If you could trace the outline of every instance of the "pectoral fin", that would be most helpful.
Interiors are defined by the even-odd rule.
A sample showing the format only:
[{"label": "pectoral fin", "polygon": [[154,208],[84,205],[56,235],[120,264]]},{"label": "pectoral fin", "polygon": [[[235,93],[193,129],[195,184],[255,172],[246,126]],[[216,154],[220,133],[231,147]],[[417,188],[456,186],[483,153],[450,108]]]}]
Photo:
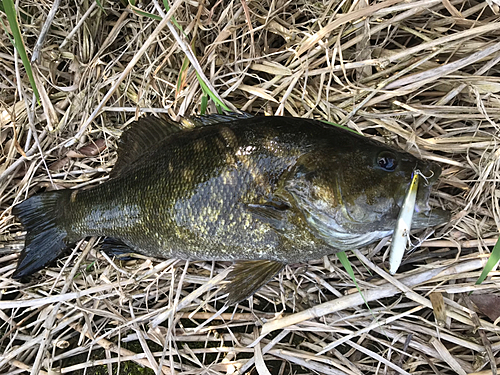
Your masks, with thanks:
[{"label": "pectoral fin", "polygon": [[264,285],[285,266],[283,263],[275,261],[263,260],[259,260],[255,261],[242,261],[235,264],[234,268],[229,274],[227,279],[231,282],[225,286],[225,289],[229,294],[227,298],[227,305],[232,305],[242,301],[248,298]]},{"label": "pectoral fin", "polygon": [[273,228],[279,231],[285,229],[288,222],[288,212],[289,206],[283,203],[270,202],[267,204],[247,204],[246,208],[254,217],[259,219],[259,220],[269,224]]}]

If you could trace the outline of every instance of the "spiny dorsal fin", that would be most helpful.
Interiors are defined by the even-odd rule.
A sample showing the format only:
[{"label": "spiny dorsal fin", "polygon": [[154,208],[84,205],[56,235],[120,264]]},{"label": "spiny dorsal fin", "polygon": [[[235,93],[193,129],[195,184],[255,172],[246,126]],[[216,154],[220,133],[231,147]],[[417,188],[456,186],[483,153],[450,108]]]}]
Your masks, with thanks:
[{"label": "spiny dorsal fin", "polygon": [[118,148],[118,158],[113,169],[110,174],[111,179],[120,175],[120,174],[143,155],[159,144],[163,140],[175,133],[182,131],[181,125],[170,120],[155,118],[157,117],[149,116],[140,119],[130,124],[124,131],[119,139]]},{"label": "spiny dorsal fin", "polygon": [[197,117],[187,118],[182,119],[182,122],[190,126],[197,127],[217,124],[220,123],[229,122],[239,120],[246,119],[254,117],[253,115],[245,113],[228,112],[224,114],[211,114]]},{"label": "spiny dorsal fin", "polygon": [[284,267],[284,264],[280,262],[267,260],[258,260],[254,261],[245,261],[237,262],[232,270],[226,278],[230,281],[223,289],[229,293],[225,304],[230,305],[243,301],[251,296],[265,284]]}]

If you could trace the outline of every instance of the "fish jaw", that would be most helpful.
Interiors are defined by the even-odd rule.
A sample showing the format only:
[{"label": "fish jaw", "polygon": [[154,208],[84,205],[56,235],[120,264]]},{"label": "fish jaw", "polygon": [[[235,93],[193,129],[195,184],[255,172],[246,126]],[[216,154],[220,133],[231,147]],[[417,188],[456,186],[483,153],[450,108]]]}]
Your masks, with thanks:
[{"label": "fish jaw", "polygon": [[429,200],[431,192],[441,174],[441,167],[434,163],[423,164],[425,165],[420,164],[417,168],[421,177],[418,188],[415,206],[415,210],[412,222],[412,229],[419,229],[440,225],[449,221],[451,214],[447,211],[440,209],[434,209],[429,206]]},{"label": "fish jaw", "polygon": [[411,229],[420,229],[432,227],[444,224],[450,222],[451,213],[448,211],[440,209],[434,209],[429,210],[425,212],[415,212],[413,217]]},{"label": "fish jaw", "polygon": [[289,188],[292,198],[300,208],[301,213],[308,225],[310,230],[319,238],[332,247],[339,250],[348,250],[362,247],[388,236],[392,234],[393,230],[384,228],[379,230],[373,226],[371,228],[363,226],[362,230],[354,229],[345,223],[343,208],[340,204],[337,210],[332,211],[326,210],[325,202],[320,200],[315,200],[306,194],[304,190],[295,186],[294,190]]}]

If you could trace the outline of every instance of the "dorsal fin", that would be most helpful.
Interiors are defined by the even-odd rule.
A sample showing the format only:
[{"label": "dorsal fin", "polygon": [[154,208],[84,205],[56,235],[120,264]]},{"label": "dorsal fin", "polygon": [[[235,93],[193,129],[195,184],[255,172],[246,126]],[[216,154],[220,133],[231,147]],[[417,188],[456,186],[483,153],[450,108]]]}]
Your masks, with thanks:
[{"label": "dorsal fin", "polygon": [[163,140],[175,133],[182,131],[181,125],[170,120],[162,119],[151,116],[147,116],[140,119],[130,124],[123,132],[118,143],[118,158],[110,174],[111,178],[117,177],[126,169],[143,155],[159,144]]},{"label": "dorsal fin", "polygon": [[228,112],[224,114],[211,114],[197,117],[187,118],[182,119],[182,122],[191,126],[197,127],[202,126],[212,125],[220,123],[229,122],[239,120],[246,119],[254,117],[253,115],[246,113]]}]

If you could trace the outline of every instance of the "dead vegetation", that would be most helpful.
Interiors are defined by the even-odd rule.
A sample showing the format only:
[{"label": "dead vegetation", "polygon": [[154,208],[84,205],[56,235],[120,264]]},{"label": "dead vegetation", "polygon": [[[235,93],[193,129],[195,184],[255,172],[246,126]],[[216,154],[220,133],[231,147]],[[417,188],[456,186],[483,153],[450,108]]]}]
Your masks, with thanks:
[{"label": "dead vegetation", "polygon": [[[500,283],[497,270],[481,285],[474,286],[500,229],[499,181],[500,59],[500,19],[498,1],[435,0],[339,1],[175,1],[168,11],[155,0],[130,6],[121,2],[61,1],[54,5],[55,15],[33,65],[41,102],[37,103],[5,27],[0,35],[0,189],[1,193],[0,250],[0,373],[16,374],[24,370],[33,374],[78,373],[144,373],[129,366],[132,361],[158,374],[305,373],[332,374],[496,374],[500,349]],[[25,233],[10,212],[13,205],[42,189],[93,185],[105,180],[116,158],[115,144],[125,124],[144,113],[164,113],[175,119],[198,112],[207,95],[200,81],[230,107],[256,114],[314,117],[343,124],[441,164],[444,172],[431,203],[454,213],[450,225],[417,235],[421,245],[408,256],[396,277],[387,274],[387,240],[350,256],[362,296],[335,256],[289,267],[247,302],[224,310],[222,294],[215,286],[229,270],[230,263],[146,259],[120,263],[99,252],[98,239],[86,239],[54,266],[38,273],[27,285],[11,279]],[[20,0],[18,14],[28,55],[32,55],[53,3]],[[139,11],[160,15],[163,20],[154,20]],[[209,100],[208,111],[216,112],[215,102]]]}]

